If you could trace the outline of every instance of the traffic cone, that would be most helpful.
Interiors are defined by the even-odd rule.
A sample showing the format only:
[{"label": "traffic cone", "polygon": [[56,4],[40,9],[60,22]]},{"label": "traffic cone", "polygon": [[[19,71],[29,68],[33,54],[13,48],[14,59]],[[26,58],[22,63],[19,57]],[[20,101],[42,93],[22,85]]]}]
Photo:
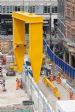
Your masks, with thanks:
[{"label": "traffic cone", "polygon": [[69,96],[70,100],[73,100],[73,93],[71,89],[69,92]]},{"label": "traffic cone", "polygon": [[19,88],[19,80],[20,79],[16,78],[16,90],[20,89]]},{"label": "traffic cone", "polygon": [[21,78],[19,82],[19,86],[22,90],[23,89],[22,80]]},{"label": "traffic cone", "polygon": [[58,97],[58,100],[60,100],[60,97]]},{"label": "traffic cone", "polygon": [[56,77],[56,80],[59,85],[61,82],[60,73],[59,71]]},{"label": "traffic cone", "polygon": [[52,73],[50,75],[50,81],[53,81],[54,79],[54,77]]}]

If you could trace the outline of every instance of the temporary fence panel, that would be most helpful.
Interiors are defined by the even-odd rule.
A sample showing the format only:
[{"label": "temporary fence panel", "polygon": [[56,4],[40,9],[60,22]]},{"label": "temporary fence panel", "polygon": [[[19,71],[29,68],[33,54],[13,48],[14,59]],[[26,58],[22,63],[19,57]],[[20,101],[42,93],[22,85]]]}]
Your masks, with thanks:
[{"label": "temporary fence panel", "polygon": [[43,43],[46,47],[47,45],[47,52],[51,60],[57,65],[65,72],[63,73],[66,73],[70,78],[75,79],[75,68],[74,68],[66,63],[55,54],[53,52],[49,47],[46,42],[45,39]]},{"label": "temporary fence panel", "polygon": [[23,83],[25,87],[25,91],[26,89],[28,96],[29,94],[30,100],[31,98],[34,103],[33,108],[34,106],[34,111],[37,112],[53,112],[52,108],[51,107],[42,93],[39,89],[38,86],[37,86],[29,72],[28,71],[28,76],[26,73],[25,75],[25,71],[22,76],[23,76]]},{"label": "temporary fence panel", "polygon": [[[8,106],[4,107],[0,107],[0,112],[34,112],[32,110],[28,109],[23,109],[23,107],[19,108],[18,106],[18,109],[16,105],[15,107],[13,106]],[[24,106],[24,108],[25,108],[25,107]]]}]

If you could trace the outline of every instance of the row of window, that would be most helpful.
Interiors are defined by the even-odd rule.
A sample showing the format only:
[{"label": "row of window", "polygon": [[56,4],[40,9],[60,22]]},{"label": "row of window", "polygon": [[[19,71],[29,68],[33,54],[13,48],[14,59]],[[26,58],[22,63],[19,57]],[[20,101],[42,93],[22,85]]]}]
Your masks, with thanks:
[{"label": "row of window", "polygon": [[67,17],[71,18],[71,19],[75,20],[75,8],[74,6],[71,10],[71,8],[67,8],[65,12],[67,13],[65,13]]},{"label": "row of window", "polygon": [[58,33],[59,37],[64,37],[64,36],[68,38],[71,38],[71,40],[75,40],[75,27],[72,28],[71,26],[65,23],[65,27],[59,19],[58,20],[58,25],[57,30],[58,28]]},{"label": "row of window", "polygon": [[23,11],[24,10],[28,12],[37,13],[48,13],[52,12],[53,13],[57,13],[57,6],[50,6],[52,7],[48,6],[0,6],[0,13],[12,13],[14,11]]}]

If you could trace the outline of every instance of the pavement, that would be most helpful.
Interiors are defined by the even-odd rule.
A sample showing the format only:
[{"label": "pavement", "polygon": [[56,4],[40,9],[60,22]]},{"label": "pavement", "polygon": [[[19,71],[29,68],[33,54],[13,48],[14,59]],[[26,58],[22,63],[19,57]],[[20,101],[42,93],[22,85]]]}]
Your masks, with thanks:
[{"label": "pavement", "polygon": [[16,104],[22,104],[22,101],[25,100],[29,100],[28,96],[27,95],[24,90],[21,89],[17,90],[16,89],[16,76],[10,76],[10,77],[5,75],[5,71],[4,69],[3,74],[5,78],[6,86],[6,92],[4,92],[3,93],[2,88],[0,84],[0,107],[5,106]]},{"label": "pavement", "polygon": [[[42,79],[43,79],[44,75],[41,75],[40,80],[38,85],[40,90],[41,90],[44,95],[47,99],[49,104],[52,106],[53,109],[54,109],[54,112],[56,110],[56,103],[58,99],[54,95],[50,87],[48,87],[43,83]],[[60,100],[70,100],[70,98],[69,98],[69,88],[74,89],[72,88],[67,84],[66,79],[64,79],[63,78],[61,79],[61,84],[57,84],[57,82],[56,81],[53,81],[53,84],[55,85],[55,87],[57,87],[61,96]],[[75,94],[73,95],[73,98],[75,100]],[[51,60],[49,60],[47,61],[47,59],[46,60],[47,61],[46,63]],[[55,70],[52,68],[52,70]],[[57,70],[58,73],[58,70]],[[53,64],[52,62],[51,62]],[[74,90],[73,90],[74,91]],[[74,92],[75,93],[75,92]]]},{"label": "pavement", "polygon": [[[49,104],[51,105],[54,110],[56,110],[56,101],[58,100],[54,95],[51,89],[44,84],[42,80],[44,76],[41,76],[40,79],[38,86],[39,88],[47,99]],[[56,81],[53,81],[54,84],[58,89],[61,95],[61,99],[59,100],[69,100],[69,94],[67,90],[61,85],[56,83]]]}]

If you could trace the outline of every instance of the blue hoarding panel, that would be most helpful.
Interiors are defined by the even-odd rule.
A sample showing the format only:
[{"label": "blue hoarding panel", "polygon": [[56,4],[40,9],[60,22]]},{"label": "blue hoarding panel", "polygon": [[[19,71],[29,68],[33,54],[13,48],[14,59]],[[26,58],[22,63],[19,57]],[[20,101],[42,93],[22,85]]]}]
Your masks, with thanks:
[{"label": "blue hoarding panel", "polygon": [[65,62],[55,55],[53,52],[47,45],[46,41],[44,41],[44,45],[46,45],[47,47],[47,52],[51,60],[55,62],[54,63],[60,67],[67,75],[73,79],[75,79],[75,68],[73,68]]}]

